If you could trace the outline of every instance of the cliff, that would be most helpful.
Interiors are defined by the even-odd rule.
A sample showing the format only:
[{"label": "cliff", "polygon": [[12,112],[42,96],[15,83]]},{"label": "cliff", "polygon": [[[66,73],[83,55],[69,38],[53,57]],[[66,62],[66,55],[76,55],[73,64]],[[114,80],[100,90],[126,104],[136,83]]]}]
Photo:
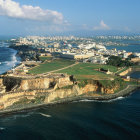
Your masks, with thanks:
[{"label": "cliff", "polygon": [[3,84],[3,79],[0,78],[0,94],[3,93],[7,92],[6,91],[6,88]]},{"label": "cliff", "polygon": [[7,93],[8,92],[15,91],[26,91],[38,89],[43,89],[54,88],[57,84],[57,87],[61,88],[65,86],[71,85],[73,84],[72,77],[67,75],[58,74],[56,75],[51,75],[40,77],[22,77],[8,76],[4,76],[3,79],[3,84],[6,88]]},{"label": "cliff", "polygon": [[[90,96],[93,94],[99,93],[101,93],[97,95],[101,96],[103,94],[112,94],[119,88],[120,88],[119,82],[116,82],[112,81],[107,84],[103,84],[108,82],[107,81],[103,82],[101,82],[92,80],[76,81],[74,80],[73,76],[71,76],[63,74],[52,74],[50,75],[39,77],[40,76],[32,77],[28,77],[8,76],[3,76],[0,80],[0,87],[3,87],[4,91],[0,92],[0,109],[4,109],[11,106],[19,104],[27,104],[36,103],[34,104],[43,103],[49,103],[70,97],[83,96],[83,95]],[[109,86],[112,85],[114,86]]]}]

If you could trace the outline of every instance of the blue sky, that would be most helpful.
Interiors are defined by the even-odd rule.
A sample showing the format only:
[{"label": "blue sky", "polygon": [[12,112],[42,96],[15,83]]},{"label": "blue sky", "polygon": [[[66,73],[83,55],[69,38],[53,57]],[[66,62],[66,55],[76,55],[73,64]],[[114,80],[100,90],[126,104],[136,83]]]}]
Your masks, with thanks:
[{"label": "blue sky", "polygon": [[127,34],[135,33],[140,34],[140,7],[139,9],[140,4],[140,0],[0,0],[0,35],[43,35],[56,34],[67,32],[79,32],[86,33],[91,32],[95,34],[99,32],[100,34],[105,33],[129,33]]}]

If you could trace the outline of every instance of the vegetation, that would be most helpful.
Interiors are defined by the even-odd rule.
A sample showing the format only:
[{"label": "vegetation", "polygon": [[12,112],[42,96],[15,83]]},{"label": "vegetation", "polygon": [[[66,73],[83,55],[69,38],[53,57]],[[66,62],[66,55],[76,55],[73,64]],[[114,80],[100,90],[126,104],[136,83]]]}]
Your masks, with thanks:
[{"label": "vegetation", "polygon": [[[118,69],[116,67],[108,65],[93,64],[89,63],[80,63],[72,67],[59,71],[57,72],[62,73],[66,73],[70,75],[74,75],[76,79],[93,79],[100,78],[98,79],[102,78],[100,79],[107,78],[108,76],[108,75],[102,72],[98,71],[99,68],[104,68],[102,69],[108,70],[108,69],[112,72],[116,72]],[[111,75],[110,77],[112,77]]]},{"label": "vegetation", "polygon": [[110,56],[108,61],[107,62],[108,65],[110,65],[118,67],[123,67],[128,66],[126,67],[131,66],[134,64],[132,63],[128,60],[122,60],[120,57],[116,56]]},{"label": "vegetation", "polygon": [[116,86],[123,87],[124,87],[125,83],[121,78],[118,77],[116,78],[115,79],[111,81],[112,80],[100,80],[99,82],[103,87],[108,88],[112,88]]},{"label": "vegetation", "polygon": [[56,59],[54,60],[50,61],[52,62],[46,62],[42,64],[41,64],[38,66],[30,70],[29,73],[34,74],[40,74],[48,72],[62,68],[66,67],[70,65],[74,64],[75,61],[62,59]]},{"label": "vegetation", "polygon": [[60,97],[57,97],[53,100],[56,101],[57,101],[61,99]]},{"label": "vegetation", "polygon": [[25,97],[23,98],[22,98],[18,101],[13,104],[13,105],[26,104],[30,102],[30,100]]},{"label": "vegetation", "polygon": [[138,85],[139,84],[138,81],[126,81],[125,83],[128,85]]},{"label": "vegetation", "polygon": [[31,101],[31,103],[40,103],[44,101],[45,100],[45,96],[36,96],[34,100],[33,98]]},{"label": "vegetation", "polygon": [[35,99],[30,100],[27,98],[26,97],[22,98],[18,101],[13,104],[14,105],[21,105],[31,103],[40,103],[44,101],[45,100],[45,96],[36,96]]},{"label": "vegetation", "polygon": [[81,87],[85,87],[88,83],[89,82],[85,79],[81,80],[78,81],[78,85],[81,89]]},{"label": "vegetation", "polygon": [[48,60],[48,61],[53,59],[53,57],[47,56],[42,56],[38,58],[42,61],[44,61]]}]

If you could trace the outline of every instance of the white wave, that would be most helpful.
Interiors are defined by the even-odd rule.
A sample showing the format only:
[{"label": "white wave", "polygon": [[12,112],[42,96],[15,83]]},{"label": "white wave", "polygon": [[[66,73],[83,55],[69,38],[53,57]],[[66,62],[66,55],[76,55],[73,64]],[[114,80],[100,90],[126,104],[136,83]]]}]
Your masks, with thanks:
[{"label": "white wave", "polygon": [[25,118],[30,116],[34,113],[31,112],[30,113],[18,115],[14,115],[9,117],[4,118],[2,121],[3,122],[5,122],[18,119],[19,118]]},{"label": "white wave", "polygon": [[80,102],[92,102],[96,100],[83,99],[84,100],[80,100]]},{"label": "white wave", "polygon": [[84,100],[74,101],[71,103],[83,102],[96,102],[96,100],[82,99]]},{"label": "white wave", "polygon": [[118,98],[107,100],[93,100],[85,99],[77,101],[73,101],[73,103],[76,102],[111,102],[121,100],[125,98],[126,97],[118,97]]},{"label": "white wave", "polygon": [[40,113],[39,114],[41,115],[49,118],[50,116],[51,118],[51,115]]},{"label": "white wave", "polygon": [[7,128],[1,127],[0,126],[0,130],[5,130]]},{"label": "white wave", "polygon": [[4,63],[8,66],[15,67],[18,62],[19,64],[19,62],[16,57],[16,56],[15,52],[14,55],[12,57],[11,61],[6,61],[2,63]]},{"label": "white wave", "polygon": [[117,98],[105,101],[101,101],[104,102],[112,102],[124,99],[126,97],[117,97]]}]

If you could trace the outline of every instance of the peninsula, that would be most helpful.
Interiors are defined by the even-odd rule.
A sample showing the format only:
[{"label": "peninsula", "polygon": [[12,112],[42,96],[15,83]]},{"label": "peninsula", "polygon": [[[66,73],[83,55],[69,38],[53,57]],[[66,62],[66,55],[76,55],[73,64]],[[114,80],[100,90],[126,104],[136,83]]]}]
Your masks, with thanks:
[{"label": "peninsula", "polygon": [[[0,76],[0,113],[13,111],[35,107],[43,105],[47,105],[55,103],[67,102],[77,100],[87,99],[98,100],[108,100],[116,98],[121,96],[125,96],[131,93],[136,89],[140,87],[140,81],[129,76],[125,76],[130,72],[135,71],[140,71],[139,63],[139,58],[135,57],[138,61],[134,62],[127,58],[122,58],[119,56],[127,56],[115,50],[112,50],[113,54],[105,48],[105,46],[97,44],[91,45],[91,43],[86,45],[81,45],[75,49],[72,45],[68,44],[69,47],[58,45],[55,40],[53,46],[46,45],[46,47],[41,48],[37,46],[35,47],[27,43],[31,43],[31,39],[25,43],[21,38],[19,42],[16,40],[12,41],[12,45],[9,47],[19,50],[17,54],[22,58],[22,62],[17,66],[11,70]],[[68,38],[64,41],[74,44],[74,38]],[[75,51],[72,53],[65,52],[66,50]],[[75,42],[79,41],[75,37]],[[62,43],[62,38],[60,38],[60,42]],[[128,53],[131,55],[133,53]]]}]

